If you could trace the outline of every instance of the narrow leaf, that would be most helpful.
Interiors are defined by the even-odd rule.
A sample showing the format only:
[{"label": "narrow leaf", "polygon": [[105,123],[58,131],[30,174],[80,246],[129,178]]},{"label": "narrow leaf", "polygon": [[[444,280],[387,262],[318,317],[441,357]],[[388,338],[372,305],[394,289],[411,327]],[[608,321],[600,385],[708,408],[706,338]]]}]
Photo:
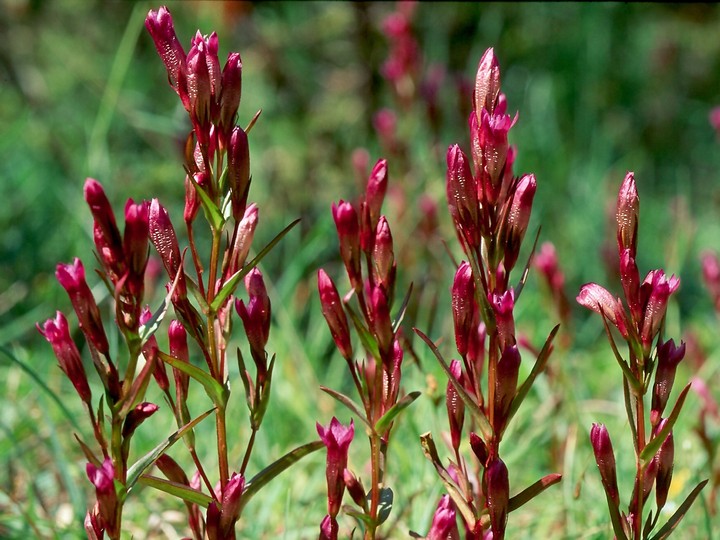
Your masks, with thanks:
[{"label": "narrow leaf", "polygon": [[528,394],[538,375],[544,371],[546,365],[550,355],[552,343],[561,325],[557,324],[552,330],[548,336],[544,345],[538,356],[534,365],[530,373],[527,378],[519,388],[512,402],[508,416],[507,423],[511,420]]},{"label": "narrow leaf", "polygon": [[80,437],[78,434],[74,433],[73,435],[79,444],[83,453],[88,461],[98,468],[102,466],[101,460],[96,457],[94,453],[84,441]]},{"label": "narrow leaf", "polygon": [[437,348],[430,338],[417,328],[413,328],[416,334],[429,346],[439,362],[459,396],[477,422],[479,429],[482,434],[484,441],[492,440],[493,435],[493,429],[484,413],[475,400],[452,374],[449,367],[445,361]]},{"label": "narrow leaf", "polygon": [[641,452],[639,457],[643,471],[644,471],[659,449],[671,431],[679,415],[681,409],[691,385],[689,382],[679,395],[674,407],[663,427],[648,443]]},{"label": "narrow leaf", "polygon": [[559,474],[549,474],[534,483],[516,495],[510,498],[508,505],[508,512],[511,512],[519,508],[537,496],[549,487],[561,481],[563,475]]},{"label": "narrow leaf", "polygon": [[335,390],[320,385],[320,389],[344,405],[372,430],[372,427],[360,407],[349,397]]},{"label": "narrow leaf", "polygon": [[220,308],[228,297],[234,292],[241,281],[275,246],[288,232],[300,222],[299,218],[292,222],[287,226],[266,245],[251,261],[246,264],[226,281],[212,302],[210,307],[214,313]]},{"label": "narrow leaf", "polygon": [[27,364],[18,358],[6,348],[4,346],[0,346],[0,351],[12,362],[16,364],[31,377],[36,384],[55,402],[68,420],[74,429],[79,432],[82,431],[74,414],[70,412],[58,395],[50,389],[44,381],[44,377],[37,373]]},{"label": "narrow leaf", "polygon": [[174,368],[186,374],[201,384],[212,401],[220,409],[224,409],[227,402],[228,393],[226,388],[224,387],[203,370],[187,362],[175,358],[158,350],[159,357]]},{"label": "narrow leaf", "polygon": [[413,391],[402,398],[394,405],[379,419],[375,425],[375,432],[382,436],[390,426],[390,425],[401,412],[410,405],[421,395],[421,391]]},{"label": "narrow leaf", "polygon": [[625,377],[628,381],[630,385],[636,393],[641,392],[642,383],[635,377],[627,363],[622,357],[619,352],[616,345],[609,326],[608,324],[608,320],[604,312],[601,307],[601,315],[606,332],[613,352],[617,362],[622,370]]},{"label": "narrow leaf", "polygon": [[395,319],[392,324],[392,329],[393,333],[396,333],[404,317],[411,295],[413,288],[413,283],[411,283],[401,305],[400,309]]},{"label": "narrow leaf", "polygon": [[515,299],[515,303],[518,300],[527,280],[529,274],[529,270],[535,253],[541,230],[541,227],[538,227],[530,254],[529,255],[520,280],[518,284],[514,289]]},{"label": "narrow leaf", "polygon": [[157,459],[162,454],[183,436],[188,431],[216,410],[214,408],[207,411],[172,434],[130,467],[127,472],[127,477],[126,494],[130,492],[132,488],[139,478]]},{"label": "narrow leaf", "polygon": [[381,361],[379,349],[376,339],[372,334],[365,326],[362,320],[355,310],[348,304],[344,304],[347,310],[359,336],[363,346],[377,361]]},{"label": "narrow leaf", "polygon": [[145,344],[151,336],[155,334],[161,323],[171,304],[171,300],[180,277],[183,273],[184,255],[183,251],[183,256],[177,273],[168,292],[164,298],[161,304],[148,321],[139,328],[139,333],[141,344]]},{"label": "narrow leaf", "polygon": [[221,231],[225,222],[220,210],[205,191],[194,179],[192,175],[188,175],[200,200],[204,213],[208,222],[214,231]]},{"label": "narrow leaf", "polygon": [[206,509],[213,498],[201,492],[186,485],[150,475],[142,474],[139,479],[138,483],[164,492],[179,498],[187,502],[199,505]]},{"label": "narrow leaf", "polygon": [[708,478],[697,485],[660,530],[649,540],[663,540],[669,536],[685,515],[696,498],[708,482]]},{"label": "narrow leaf", "polygon": [[298,447],[288,453],[261,471],[248,482],[241,498],[240,509],[241,513],[244,507],[257,492],[270,481],[292,465],[307,455],[324,447],[323,441],[317,440]]},{"label": "narrow leaf", "polygon": [[460,490],[448,472],[443,466],[440,459],[433,439],[431,434],[428,432],[420,436],[421,444],[425,456],[432,463],[446,488],[446,490],[460,512],[466,524],[472,528],[476,522],[476,517],[473,510],[468,504]]}]

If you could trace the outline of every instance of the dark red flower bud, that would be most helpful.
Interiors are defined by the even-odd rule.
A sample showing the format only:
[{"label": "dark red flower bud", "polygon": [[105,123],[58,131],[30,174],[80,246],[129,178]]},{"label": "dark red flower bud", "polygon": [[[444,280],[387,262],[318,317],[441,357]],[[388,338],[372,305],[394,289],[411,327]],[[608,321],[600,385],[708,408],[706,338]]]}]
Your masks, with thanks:
[{"label": "dark red flower bud", "polygon": [[253,268],[245,278],[245,284],[249,297],[247,307],[242,300],[236,300],[236,309],[242,320],[257,370],[258,381],[264,381],[267,371],[265,348],[269,337],[271,310],[270,303],[261,273],[257,268]]},{"label": "dark red flower bud", "polygon": [[91,178],[87,178],[84,187],[84,195],[94,219],[93,230],[94,239],[98,255],[111,281],[114,285],[125,274],[125,257],[122,239],[116,223],[114,213],[100,183]]},{"label": "dark red flower bud", "polygon": [[332,212],[338,235],[340,247],[340,253],[346,268],[347,273],[353,287],[357,290],[362,287],[360,244],[360,227],[357,213],[351,203],[340,200],[339,203],[332,205]]},{"label": "dark red flower bud", "polygon": [[187,224],[191,224],[195,219],[200,208],[200,201],[196,192],[196,188],[190,177],[186,176],[185,179],[185,195],[184,220]]},{"label": "dark red flower bud", "polygon": [[[189,355],[186,331],[182,324],[177,319],[170,322],[168,330],[169,348],[171,356],[186,363],[189,363]],[[189,381],[189,376],[178,369],[173,368],[173,372],[176,386],[177,400],[181,401],[185,400],[187,396]]]},{"label": "dark red flower bud", "polygon": [[463,261],[456,272],[451,291],[451,303],[455,334],[456,346],[459,354],[465,359],[468,349],[468,342],[471,334],[475,329],[473,325],[474,315],[477,310],[477,305],[475,299],[475,289],[471,266],[468,262]]},{"label": "dark red flower bud", "polygon": [[368,207],[370,219],[369,225],[371,230],[375,230],[380,217],[380,213],[387,189],[388,181],[388,176],[387,161],[384,159],[379,159],[376,163],[371,172],[368,180],[365,197],[365,201]]},{"label": "dark red flower bud", "polygon": [[222,79],[219,109],[219,115],[218,126],[223,138],[229,138],[230,133],[235,125],[236,116],[241,98],[242,82],[242,61],[239,53],[232,52],[228,54],[227,60],[222,72]]},{"label": "dark red flower bud", "polygon": [[350,496],[357,505],[361,507],[365,507],[367,503],[365,490],[360,479],[355,476],[347,467],[343,472],[343,480]]},{"label": "dark red flower bud", "polygon": [[617,237],[619,253],[626,249],[630,250],[632,258],[636,258],[637,244],[637,236],[640,204],[633,172],[628,172],[621,186],[618,194],[616,220],[617,222]]},{"label": "dark red flower bud", "polygon": [[381,287],[375,287],[372,291],[370,299],[370,304],[372,331],[377,341],[381,356],[383,359],[387,358],[392,346],[393,338],[392,324],[391,322],[387,296]]},{"label": "dark red flower bud", "polygon": [[509,347],[515,345],[515,327],[513,314],[514,304],[514,292],[512,288],[500,294],[494,293],[488,294],[488,299],[493,310],[497,327],[497,331],[499,340],[498,345],[502,351]]},{"label": "dark red flower bud", "polygon": [[116,531],[117,525],[116,513],[117,499],[114,483],[114,476],[115,472],[112,459],[108,457],[104,461],[101,467],[97,467],[91,463],[87,463],[86,468],[86,472],[90,481],[95,487],[98,504],[98,511],[110,536],[117,536],[118,531]]},{"label": "dark red flower bud", "polygon": [[338,514],[345,487],[344,478],[344,472],[347,466],[348,452],[350,444],[354,436],[354,424],[352,419],[348,427],[342,425],[334,416],[329,425],[324,427],[318,423],[316,425],[318,433],[327,450],[326,477],[328,489],[328,514],[334,518]]},{"label": "dark red flower bud", "polygon": [[330,515],[326,515],[323,519],[321,523],[320,528],[319,540],[337,540],[339,530],[339,526],[336,519]]},{"label": "dark red flower bud", "polygon": [[94,345],[96,349],[104,355],[108,356],[109,348],[98,307],[86,282],[84,268],[80,259],[75,258],[72,264],[57,264],[56,277],[68,294],[78,319],[80,327],[88,341]]},{"label": "dark red flower bud", "polygon": [[240,507],[241,499],[245,484],[244,476],[236,473],[233,473],[225,487],[222,498],[222,509],[220,521],[220,528],[227,537],[234,536],[234,526],[240,515],[241,505]]},{"label": "dark red flower bud", "polygon": [[352,348],[348,323],[339,294],[332,279],[321,268],[318,272],[318,287],[323,314],[331,331],[332,336],[338,349],[346,360],[351,360],[352,356]]},{"label": "dark red flower bud", "polygon": [[179,72],[185,69],[185,52],[176,35],[172,18],[167,8],[163,6],[157,12],[150,10],[145,21],[145,25],[153,40],[156,48],[167,70],[169,83],[177,92]]},{"label": "dark red flower bud", "polygon": [[67,320],[62,312],[57,311],[55,319],[49,319],[41,326],[37,325],[39,331],[51,345],[62,370],[68,377],[83,401],[89,405],[92,399],[91,391],[89,387],[86,375],[79,352],[70,335]]},{"label": "dark red flower bud", "polygon": [[[203,37],[199,31],[192,41],[192,46],[186,57],[186,81],[188,106],[187,108],[195,128],[195,133],[199,143],[203,145],[209,143],[209,129],[211,118],[211,105],[213,101],[213,90],[219,80],[219,61],[217,73],[211,73],[214,63],[210,49],[210,40]],[[213,33],[215,44],[215,60],[217,60],[217,36]]]},{"label": "dark red flower bud", "polygon": [[[165,363],[160,360],[158,353],[159,349],[156,337],[153,335],[142,345],[142,352],[146,361],[154,364],[153,371],[153,376],[161,390],[165,392],[169,391],[169,380],[167,376]],[[152,318],[152,314],[148,306],[145,306],[140,313],[139,323],[143,325],[147,323]]]},{"label": "dark red flower bud", "polygon": [[[674,442],[672,430],[662,444],[655,457],[653,458],[657,465],[657,470],[655,483],[656,489],[656,504],[658,509],[662,509],[666,503],[672,479],[674,462]],[[666,418],[657,425],[657,431],[660,431],[668,420]]]},{"label": "dark red flower bud", "polygon": [[386,291],[391,291],[394,279],[394,269],[395,263],[393,249],[393,241],[389,225],[385,216],[381,216],[376,227],[375,240],[373,246],[373,279],[375,284],[383,286]]},{"label": "dark red flower bud", "polygon": [[231,253],[231,260],[226,277],[230,277],[243,267],[247,258],[254,236],[258,221],[258,209],[257,204],[253,203],[246,207],[243,217],[238,225]]},{"label": "dark red flower bud", "polygon": [[[149,212],[149,233],[150,239],[161,258],[166,271],[171,281],[174,281],[181,266],[182,260],[177,238],[173,225],[169,217],[168,211],[159,203],[158,199],[153,199],[150,205]],[[183,298],[187,295],[185,280],[185,276],[183,271],[180,275],[176,289],[176,294],[178,298]]]},{"label": "dark red flower bud", "polygon": [[503,188],[502,181],[504,177],[503,173],[509,149],[508,138],[508,131],[517,123],[518,115],[512,118],[498,107],[494,114],[483,109],[479,114],[478,141],[481,151],[481,155],[484,171],[490,179],[491,190],[487,184],[484,185],[484,200],[492,204],[496,203]]},{"label": "dark red flower bud", "polygon": [[128,199],[125,209],[125,228],[123,242],[125,260],[127,264],[128,276],[126,284],[129,291],[139,304],[142,300],[142,296],[144,285],[144,275],[148,257],[149,221],[149,213],[147,200],[135,205],[132,199]]},{"label": "dark red flower bud", "polygon": [[649,352],[651,344],[655,337],[659,332],[661,323],[665,316],[669,296],[678,289],[680,282],[679,278],[672,275],[668,279],[662,269],[649,272],[641,286],[641,294],[643,298],[647,298],[644,310],[644,315],[642,327],[640,330],[640,336],[644,349]]},{"label": "dark red flower bud", "polygon": [[524,175],[519,181],[511,203],[506,222],[502,230],[504,233],[500,239],[501,245],[504,251],[504,265],[507,273],[513,268],[518,258],[522,241],[527,229],[531,213],[534,196],[536,189],[536,181],[534,175]]},{"label": "dark red flower bud", "polygon": [[598,424],[594,423],[591,429],[590,438],[598,468],[600,472],[602,483],[608,499],[617,507],[619,507],[619,494],[617,482],[615,458],[611,441],[606,426],[602,424]]},{"label": "dark red flower bud", "polygon": [[[448,381],[446,392],[446,405],[453,449],[457,452],[461,441],[465,410],[465,406],[458,393],[451,381]],[[463,376],[461,364],[458,360],[453,360],[450,365],[450,370],[454,379],[463,386]]]},{"label": "dark red flower bud", "polygon": [[458,234],[463,244],[467,243],[472,247],[477,248],[480,244],[480,225],[478,215],[478,201],[476,181],[472,175],[467,158],[458,145],[453,145],[447,150],[447,167],[446,190],[449,210]]},{"label": "dark red flower bud", "polygon": [[499,458],[495,458],[488,465],[485,471],[487,490],[487,505],[490,518],[491,529],[493,534],[493,540],[503,540],[505,536],[505,530],[507,523],[507,518],[509,498],[509,481],[507,468],[503,461]]},{"label": "dark red flower bud", "polygon": [[243,129],[237,126],[232,131],[230,138],[228,152],[228,184],[231,190],[231,199],[233,216],[236,221],[241,220],[245,211],[250,184],[250,158],[248,140],[247,135]]},{"label": "dark red flower bud", "polygon": [[456,513],[453,502],[447,494],[442,496],[434,514],[430,530],[424,540],[459,540],[459,535],[456,520]]},{"label": "dark red flower bud", "polygon": [[483,55],[479,63],[475,81],[474,98],[473,103],[475,112],[479,119],[480,111],[484,109],[490,113],[494,112],[495,105],[500,91],[500,71],[499,64],[492,48],[488,48]]},{"label": "dark red flower bud", "polygon": [[144,402],[139,404],[132,410],[128,414],[123,425],[122,433],[122,437],[126,439],[130,438],[138,426],[158,410],[158,406],[149,402]]},{"label": "dark red flower bud", "polygon": [[620,276],[627,303],[629,307],[632,320],[636,326],[641,323],[643,316],[643,303],[640,296],[640,289],[639,272],[635,260],[632,255],[631,249],[628,248],[621,251],[620,256]]},{"label": "dark red flower bud", "polygon": [[475,433],[471,432],[469,437],[470,441],[470,445],[473,452],[476,456],[478,460],[483,467],[486,465],[489,455],[487,447],[484,441]]},{"label": "dark red flower bud", "polygon": [[521,357],[517,346],[512,345],[505,348],[498,363],[495,377],[494,430],[497,435],[501,435],[506,426],[511,406],[517,390],[518,374],[521,361]]},{"label": "dark red flower bud", "polygon": [[658,419],[663,413],[672,389],[676,373],[677,367],[684,357],[686,348],[685,343],[682,342],[677,348],[673,339],[658,344],[657,349],[657,368],[652,393],[652,414]]}]

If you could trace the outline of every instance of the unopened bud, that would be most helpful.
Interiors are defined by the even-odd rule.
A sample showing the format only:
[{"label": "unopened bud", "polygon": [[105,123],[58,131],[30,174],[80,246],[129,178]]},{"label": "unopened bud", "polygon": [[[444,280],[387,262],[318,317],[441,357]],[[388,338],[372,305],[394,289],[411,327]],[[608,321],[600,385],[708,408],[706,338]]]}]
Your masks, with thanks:
[{"label": "unopened bud", "polygon": [[338,349],[346,360],[352,359],[352,347],[351,343],[348,323],[339,294],[332,280],[323,269],[318,270],[318,287],[323,314],[331,331],[332,336]]},{"label": "unopened bud", "polygon": [[625,249],[630,249],[631,256],[635,259],[637,246],[637,236],[640,204],[633,172],[628,172],[622,184],[618,194],[616,218],[617,224],[617,235],[618,247],[620,254]]}]

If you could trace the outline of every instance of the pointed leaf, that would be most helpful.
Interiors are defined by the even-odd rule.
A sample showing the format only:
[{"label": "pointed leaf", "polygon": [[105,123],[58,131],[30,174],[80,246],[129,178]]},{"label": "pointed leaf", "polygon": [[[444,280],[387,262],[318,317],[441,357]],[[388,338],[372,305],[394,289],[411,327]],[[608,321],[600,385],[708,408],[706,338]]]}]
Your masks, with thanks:
[{"label": "pointed leaf", "polygon": [[537,496],[549,487],[561,481],[563,475],[559,474],[549,474],[534,483],[519,493],[509,499],[508,508],[508,512],[511,512],[519,508]]},{"label": "pointed leaf", "polygon": [[324,447],[323,441],[317,440],[298,447],[288,453],[261,471],[250,480],[247,484],[241,498],[240,511],[259,490],[270,481],[292,465],[307,455]]},{"label": "pointed leaf", "polygon": [[287,226],[266,245],[251,261],[246,264],[226,281],[212,302],[210,307],[214,313],[222,306],[227,298],[234,292],[241,281],[275,246],[288,232],[300,222],[299,218],[292,222]]},{"label": "pointed leaf", "polygon": [[538,227],[530,254],[529,255],[520,280],[518,284],[514,290],[515,298],[515,302],[517,302],[526,283],[529,272],[530,267],[535,253],[541,230],[541,227]]},{"label": "pointed leaf", "polygon": [[174,293],[180,277],[183,273],[184,253],[177,273],[168,292],[164,298],[161,304],[148,321],[139,328],[139,333],[141,344],[145,344],[151,336],[155,334],[165,315],[171,304],[171,300]]},{"label": "pointed leaf", "polygon": [[396,333],[404,317],[411,295],[413,288],[413,283],[411,282],[407,292],[404,298],[399,311],[395,319],[392,324],[392,329],[393,333]]},{"label": "pointed leaf", "polygon": [[164,492],[179,498],[187,502],[199,505],[206,509],[213,498],[201,492],[186,485],[150,475],[144,474],[139,478],[138,483]]},{"label": "pointed leaf", "polygon": [[437,348],[430,338],[417,328],[413,328],[416,334],[429,346],[439,362],[459,396],[478,424],[479,429],[482,434],[484,441],[492,440],[493,435],[493,429],[484,413],[475,400],[452,374],[449,367],[445,361]]},{"label": "pointed leaf", "polygon": [[209,307],[207,301],[202,292],[196,283],[190,277],[186,275],[186,282],[187,288],[191,293],[197,302],[201,309],[203,313],[207,313],[209,311]]},{"label": "pointed leaf", "polygon": [[116,405],[116,411],[119,406],[118,414],[122,418],[126,417],[133,408],[144,399],[145,393],[153,374],[155,367],[154,362],[160,362],[156,359],[155,361],[150,360],[146,361],[140,373],[133,382],[129,392]]},{"label": "pointed leaf", "polygon": [[127,481],[126,494],[129,493],[139,478],[155,461],[163,453],[182,437],[187,432],[217,409],[213,408],[202,414],[192,421],[173,433],[130,467],[127,472]]},{"label": "pointed leaf", "polygon": [[632,372],[626,361],[623,359],[618,350],[611,332],[606,315],[601,306],[601,315],[606,332],[612,349],[617,362],[622,370],[625,377],[628,381],[630,385],[636,393],[641,391],[642,384],[637,379]]},{"label": "pointed leaf", "polygon": [[320,385],[320,389],[347,407],[352,412],[363,422],[364,422],[371,431],[372,427],[369,423],[365,415],[359,405],[358,405],[349,397],[335,390]]},{"label": "pointed leaf", "polygon": [[548,336],[544,345],[538,356],[534,365],[530,373],[527,378],[519,388],[516,393],[511,405],[507,421],[509,423],[528,394],[538,375],[544,371],[546,365],[550,355],[552,342],[559,329],[560,325],[558,324],[552,330]]},{"label": "pointed leaf", "polygon": [[84,441],[83,441],[78,434],[74,433],[73,435],[79,444],[84,455],[86,459],[96,467],[99,468],[102,466],[102,461],[97,458],[94,453]]},{"label": "pointed leaf", "polygon": [[262,112],[262,109],[259,109],[255,114],[244,131],[248,134],[255,124],[260,116]]},{"label": "pointed leaf", "polygon": [[663,540],[667,538],[685,515],[696,498],[708,482],[708,478],[697,485],[660,530],[649,540]]},{"label": "pointed leaf", "polygon": [[159,357],[174,368],[188,375],[203,386],[207,394],[216,406],[220,409],[224,409],[227,402],[228,394],[227,388],[224,387],[203,370],[187,362],[175,358],[158,350]]},{"label": "pointed leaf", "polygon": [[379,419],[375,425],[375,432],[382,436],[390,426],[390,425],[401,412],[410,405],[421,395],[421,391],[413,391],[402,398],[394,405]]},{"label": "pointed leaf", "polygon": [[36,384],[55,402],[73,427],[78,432],[82,431],[77,421],[76,415],[70,412],[58,395],[51,390],[44,381],[43,375],[33,370],[29,365],[18,358],[6,348],[0,345],[0,351],[12,362],[16,364],[31,377]]},{"label": "pointed leaf", "polygon": [[372,334],[365,326],[362,320],[355,310],[348,304],[344,304],[347,310],[359,336],[363,346],[377,361],[381,361],[379,349],[376,339]]},{"label": "pointed leaf", "polygon": [[660,447],[671,431],[678,417],[683,404],[691,385],[689,382],[679,395],[674,407],[663,427],[647,444],[641,452],[639,457],[643,472],[658,451]]},{"label": "pointed leaf", "polygon": [[447,470],[443,467],[431,434],[428,432],[420,436],[421,444],[425,456],[433,464],[447,491],[466,523],[472,528],[476,522],[476,517],[473,510],[468,504],[465,498]]},{"label": "pointed leaf", "polygon": [[205,215],[208,222],[211,226],[213,231],[221,231],[224,226],[225,222],[220,210],[205,191],[194,179],[192,175],[188,175],[188,177],[191,181],[199,198]]}]

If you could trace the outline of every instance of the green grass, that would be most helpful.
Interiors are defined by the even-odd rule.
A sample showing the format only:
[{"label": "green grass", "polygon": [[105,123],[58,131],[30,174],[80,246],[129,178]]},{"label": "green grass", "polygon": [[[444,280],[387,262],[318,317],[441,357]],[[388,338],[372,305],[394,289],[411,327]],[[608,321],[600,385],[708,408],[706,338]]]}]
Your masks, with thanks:
[{"label": "green grass", "polygon": [[[348,422],[350,416],[318,388],[321,384],[350,391],[351,383],[321,315],[314,274],[321,265],[336,279],[343,273],[330,211],[330,202],[360,193],[350,160],[355,147],[367,147],[373,161],[385,153],[370,123],[378,107],[397,108],[400,138],[407,143],[406,157],[389,156],[391,192],[386,208],[394,235],[401,292],[412,281],[417,286],[405,323],[407,336],[414,325],[443,340],[442,351],[451,355],[452,331],[448,299],[453,267],[438,238],[420,246],[417,241],[418,199],[423,192],[438,202],[440,230],[459,258],[444,200],[444,151],[452,142],[468,148],[465,112],[461,114],[453,76],[473,77],[482,51],[493,45],[501,64],[510,111],[520,110],[520,121],[510,134],[520,150],[515,171],[536,173],[538,188],[531,227],[556,244],[571,299],[585,281],[611,284],[600,249],[614,239],[611,209],[624,172],[634,169],[642,202],[639,257],[640,272],[659,267],[682,276],[682,287],[669,310],[667,332],[677,339],[688,329],[697,332],[709,356],[700,374],[717,389],[720,354],[716,341],[718,323],[700,279],[699,252],[719,248],[720,162],[717,139],[706,118],[720,89],[720,42],[715,38],[720,12],[715,5],[531,4],[419,4],[414,25],[426,62],[447,65],[438,142],[433,141],[422,106],[399,110],[378,71],[388,47],[378,28],[390,4],[310,3],[173,3],[169,5],[184,45],[196,29],[220,34],[221,52],[240,50],[244,66],[240,124],[244,126],[260,107],[264,110],[250,137],[253,184],[250,198],[261,206],[255,247],[263,245],[298,216],[303,222],[263,261],[275,313],[269,348],[278,355],[273,397],[249,470],[256,471],[291,448],[315,438],[315,421],[327,423],[333,414]],[[71,306],[53,276],[56,263],[78,256],[92,267],[91,218],[81,197],[86,175],[100,179],[118,213],[127,198],[160,197],[174,218],[182,212],[183,192],[180,143],[190,127],[141,23],[151,3],[1,0],[0,27],[8,37],[0,59],[2,82],[0,156],[0,345],[9,353],[0,356],[0,538],[78,538],[90,488],[73,432],[91,440],[80,403],[33,324]],[[509,538],[608,538],[611,530],[588,436],[592,422],[607,422],[616,449],[622,493],[629,494],[634,458],[622,401],[620,374],[596,316],[574,307],[569,347],[557,347],[549,362],[554,376],[541,378],[517,416],[503,446],[514,490],[550,472],[563,472],[564,480],[510,517]],[[406,538],[408,529],[426,533],[442,487],[419,447],[419,434],[431,430],[438,442],[446,425],[443,396],[446,379],[427,349],[414,339],[417,364],[408,357],[403,376],[405,391],[422,390],[424,395],[404,414],[389,454],[389,483],[395,491],[391,538]],[[317,453],[285,473],[247,507],[241,537],[312,539],[325,512],[323,456]],[[183,535],[182,506],[164,495],[140,488],[127,507],[126,524],[136,539]],[[676,429],[676,504],[709,472],[693,430],[700,406],[692,393]],[[519,330],[538,347],[557,320],[537,278],[532,274],[515,314]],[[239,464],[248,432],[242,387],[232,362],[231,455]],[[134,455],[141,456],[174,429],[160,412],[136,433]],[[706,499],[694,505],[675,538],[711,538]],[[365,477],[367,450],[360,428],[351,452],[351,468]],[[213,424],[199,426],[197,439],[210,443],[199,451],[213,463]],[[678,373],[676,393],[693,373],[689,361]],[[210,406],[200,395],[189,406],[196,415]],[[183,463],[190,463],[179,444],[170,453]],[[531,364],[530,354],[523,354],[523,376]],[[164,406],[159,394],[148,396]]]}]

